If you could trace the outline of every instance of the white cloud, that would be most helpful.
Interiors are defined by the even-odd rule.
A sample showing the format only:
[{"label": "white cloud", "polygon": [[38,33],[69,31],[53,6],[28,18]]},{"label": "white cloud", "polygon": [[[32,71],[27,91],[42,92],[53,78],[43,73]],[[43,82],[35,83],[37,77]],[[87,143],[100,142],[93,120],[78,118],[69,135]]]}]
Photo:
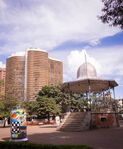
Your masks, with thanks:
[{"label": "white cloud", "polygon": [[3,62],[0,61],[0,68],[5,68],[6,67],[4,63],[3,65]]},{"label": "white cloud", "polygon": [[[5,41],[5,43],[0,45],[0,54],[8,54],[14,53],[20,51],[25,51],[26,49],[31,47],[36,48],[40,48],[44,50],[50,50],[59,45],[67,41],[86,42],[90,43],[91,45],[95,45],[99,43],[101,38],[113,35],[120,31],[118,28],[109,27],[109,26],[102,23],[96,18],[101,12],[101,1],[97,0],[69,0],[71,1],[65,0],[52,0],[54,1],[48,0],[43,1],[37,0],[38,1],[32,0],[27,5],[26,1],[22,0],[20,4],[25,3],[24,5],[25,9],[18,7],[11,7],[8,1],[0,0],[0,41]],[[91,61],[96,67],[99,75],[106,76],[111,74],[115,75],[120,80],[119,76],[123,75],[123,68],[122,70],[123,62],[122,63],[123,55],[123,46],[119,46],[115,47],[110,47],[94,49],[86,48],[88,61]],[[58,58],[64,62],[64,80],[67,81],[72,80],[76,78],[76,71],[79,66],[84,60],[83,56],[83,52],[78,50],[73,50],[70,52],[62,51],[52,52],[51,56],[57,59]],[[32,7],[28,7],[28,5],[32,5]],[[18,3],[19,1],[15,2]]]},{"label": "white cloud", "polygon": [[92,44],[97,44],[101,38],[108,36],[114,35],[115,33],[119,32],[119,29],[110,27],[108,25],[104,25],[101,21],[97,19],[97,15],[99,15],[101,11],[101,1],[97,0],[88,0],[84,1],[80,0],[70,0],[72,1],[64,0],[55,0],[53,1],[47,0],[45,1],[39,1],[36,5],[36,2],[34,1],[31,8],[27,9],[8,8],[9,3],[2,2],[4,7],[2,7],[0,19],[1,19],[0,25],[10,26],[10,30],[7,34],[3,32],[1,33],[4,40],[8,40],[7,44],[1,47],[2,50],[6,50],[17,51],[24,50],[30,47],[45,49],[51,49],[56,46],[63,43],[63,42],[71,40],[75,40],[80,42],[85,41],[89,42]]},{"label": "white cloud", "polygon": [[5,1],[4,0],[0,0],[0,13],[2,13],[2,10],[5,10],[7,6],[6,5]]},{"label": "white cloud", "polygon": [[107,47],[101,48],[92,49],[89,51],[87,52],[91,55],[99,62],[102,67],[101,66],[101,71],[102,75],[112,75],[110,74],[115,75],[119,75],[119,76],[123,75],[123,68],[122,70],[123,62],[123,46],[115,46],[111,47]]},{"label": "white cloud", "polygon": [[84,53],[86,53],[87,61],[88,62],[94,65],[97,71],[97,75],[99,78],[108,79],[115,79],[119,84],[123,84],[123,63],[123,46],[113,46],[115,47],[98,48],[94,49],[78,50],[73,50],[68,53],[66,53],[66,56],[62,51],[58,54],[64,57],[62,60],[64,64],[64,81],[71,81],[76,79],[77,71],[77,70],[81,64],[85,62],[85,58]]},{"label": "white cloud", "polygon": [[107,79],[115,79],[119,84],[123,84],[123,46],[111,46],[113,47],[96,48],[92,49],[89,48],[85,50],[81,50],[63,51],[51,51],[50,50],[49,55],[55,58],[57,58],[63,61],[64,71],[64,81],[71,81],[76,79],[77,71],[78,67],[85,61],[84,52],[86,52],[87,57],[87,61],[93,64],[96,68],[98,77],[100,78]]},{"label": "white cloud", "polygon": [[[69,69],[70,73],[74,75],[74,79],[76,77],[75,74],[77,74],[77,71],[80,65],[84,63],[85,63],[86,59],[89,64],[90,63],[95,66],[96,69],[98,74],[100,74],[100,71],[101,67],[98,61],[93,57],[89,55],[86,51],[87,50],[80,50],[82,51],[76,50],[72,50],[74,51],[71,51],[67,58],[68,62]],[[86,55],[86,58],[85,57]]]},{"label": "white cloud", "polygon": [[25,52],[21,51],[23,52],[18,52],[12,53],[10,57],[13,56],[24,56],[25,54]]}]

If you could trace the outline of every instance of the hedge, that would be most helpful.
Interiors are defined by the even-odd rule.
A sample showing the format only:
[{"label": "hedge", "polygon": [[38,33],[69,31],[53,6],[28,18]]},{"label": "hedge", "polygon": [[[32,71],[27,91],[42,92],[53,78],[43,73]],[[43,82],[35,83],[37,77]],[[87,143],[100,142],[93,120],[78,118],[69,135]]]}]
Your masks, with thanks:
[{"label": "hedge", "polygon": [[46,145],[40,144],[35,144],[27,142],[17,142],[19,143],[15,142],[17,143],[13,142],[0,142],[0,149],[91,149],[93,148],[83,145],[52,145],[44,144]]}]

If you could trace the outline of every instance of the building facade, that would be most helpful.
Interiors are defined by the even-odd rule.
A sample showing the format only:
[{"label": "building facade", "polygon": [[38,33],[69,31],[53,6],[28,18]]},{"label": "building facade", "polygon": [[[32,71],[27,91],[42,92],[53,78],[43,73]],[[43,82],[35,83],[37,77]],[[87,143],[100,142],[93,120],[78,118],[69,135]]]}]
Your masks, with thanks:
[{"label": "building facade", "polygon": [[31,99],[35,97],[35,96],[38,92],[43,86],[48,85],[48,54],[47,52],[39,51],[35,51],[31,50],[33,51],[28,51],[27,54],[27,64],[26,68],[27,66],[26,72],[27,70],[27,85],[25,84],[27,87],[27,99]]},{"label": "building facade", "polygon": [[59,84],[63,83],[63,65],[60,61],[50,58],[48,59],[49,65],[49,75],[48,84],[51,85]]},{"label": "building facade", "polygon": [[13,56],[9,58],[8,57],[6,64],[6,74],[5,93],[7,98],[11,98],[23,100],[24,92],[24,82],[25,76],[24,78],[25,74],[24,68],[25,66],[25,57],[23,56]]},{"label": "building facade", "polygon": [[6,78],[6,96],[10,95],[16,97],[20,100],[33,100],[35,99],[37,94],[42,87],[46,85],[57,85],[62,83],[63,81],[63,66],[62,62],[48,58],[48,53],[39,49],[28,49],[25,54],[24,56],[13,56],[7,59],[6,70],[7,71]]},{"label": "building facade", "polygon": [[6,69],[4,68],[0,68],[0,95],[3,96],[5,95],[5,83]]}]

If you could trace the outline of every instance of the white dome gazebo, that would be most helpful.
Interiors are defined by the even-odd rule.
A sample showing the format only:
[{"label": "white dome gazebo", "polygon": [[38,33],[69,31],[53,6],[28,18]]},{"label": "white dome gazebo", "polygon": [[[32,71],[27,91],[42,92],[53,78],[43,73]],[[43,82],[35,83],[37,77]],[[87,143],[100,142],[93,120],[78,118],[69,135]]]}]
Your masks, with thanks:
[{"label": "white dome gazebo", "polygon": [[[78,68],[77,73],[77,80],[69,82],[65,82],[62,87],[65,92],[82,93],[98,92],[102,92],[108,90],[113,89],[113,93],[114,91],[114,87],[118,86],[118,84],[115,80],[111,80],[99,79],[97,76],[96,68],[91,64],[89,63],[84,63]],[[115,96],[115,93],[114,94]],[[115,97],[114,98],[115,100]]]},{"label": "white dome gazebo", "polygon": [[[117,127],[119,126],[118,115],[116,108],[116,107],[113,109],[109,110],[105,108],[101,109],[100,113],[98,110],[97,112],[93,111],[92,110],[92,105],[93,93],[98,94],[98,93],[102,94],[102,99],[106,98],[105,97],[105,93],[108,91],[110,96],[109,97],[110,99],[108,100],[111,100],[111,88],[113,91],[114,100],[115,98],[115,92],[114,87],[118,86],[117,82],[114,80],[109,80],[101,79],[97,78],[97,75],[95,67],[92,64],[88,63],[84,63],[78,68],[77,75],[77,80],[69,82],[65,82],[62,87],[64,92],[71,93],[83,94],[86,100],[90,103],[88,109],[89,110],[91,114],[90,123],[90,128],[96,127],[104,127],[108,125],[108,127],[116,126]],[[110,121],[109,117],[112,117],[112,122],[110,125]],[[100,123],[96,123],[95,120],[98,122],[100,121]],[[102,122],[105,120],[106,120],[106,122]],[[98,121],[97,119],[98,116]],[[110,105],[109,108],[110,109]]]},{"label": "white dome gazebo", "polygon": [[[101,79],[97,77],[97,74],[96,69],[91,63],[87,63],[86,56],[85,59],[85,63],[81,64],[77,71],[77,78],[75,81],[67,82],[63,83],[62,87],[64,92],[69,93],[76,93],[84,96],[88,103],[89,102],[89,110],[91,114],[90,123],[90,127],[94,127],[92,126],[96,124],[95,123],[96,119],[99,123],[100,120],[100,124],[98,123],[95,125],[98,127],[105,127],[105,125],[116,126],[116,127],[119,126],[117,108],[116,110],[116,105],[114,109],[112,107],[110,110],[110,105],[108,105],[108,109],[106,109],[106,107],[101,109],[100,111],[92,111],[92,103],[93,95],[97,95],[97,101],[98,99],[98,94],[101,94],[103,100],[106,99],[105,96],[107,93],[108,91],[110,101],[112,100],[111,93],[113,93],[113,99],[115,99],[115,92],[114,88],[119,85],[118,84],[115,80],[111,80]],[[112,122],[110,125],[110,121],[109,117],[112,117]],[[105,122],[103,121],[106,119],[107,119]],[[110,91],[112,90],[113,92]],[[98,116],[98,121],[97,119]]]},{"label": "white dome gazebo", "polygon": [[92,79],[90,78],[97,78],[97,73],[95,67],[90,63],[84,63],[78,68],[77,73],[77,79],[79,80],[88,78]]}]

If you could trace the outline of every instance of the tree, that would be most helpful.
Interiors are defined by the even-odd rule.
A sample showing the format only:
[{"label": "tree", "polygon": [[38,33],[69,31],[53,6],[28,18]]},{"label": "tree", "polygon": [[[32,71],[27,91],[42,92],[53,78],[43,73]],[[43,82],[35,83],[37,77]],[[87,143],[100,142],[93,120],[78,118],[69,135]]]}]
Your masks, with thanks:
[{"label": "tree", "polygon": [[[18,101],[12,98],[8,97],[6,97],[2,96],[2,99],[0,101],[0,110],[3,114],[3,117],[9,117],[11,110],[15,108],[17,106],[18,102]],[[1,113],[0,112],[0,114],[1,114]]]},{"label": "tree", "polygon": [[2,96],[2,99],[0,101],[0,116],[4,121],[4,126],[2,127],[5,127],[6,117],[7,119],[10,115],[11,110],[16,107],[18,103],[17,100],[14,99],[9,97],[9,98]]},{"label": "tree", "polygon": [[5,110],[5,106],[3,100],[0,100],[0,120],[3,120],[4,122],[3,127],[5,127],[6,121],[6,117],[8,116],[8,112],[6,111]]},{"label": "tree", "polygon": [[50,119],[50,115],[53,115],[60,114],[60,109],[58,105],[56,103],[54,99],[50,97],[50,98],[43,96],[41,97],[40,95],[37,99],[37,111],[36,109],[37,113],[38,116],[45,115],[48,117],[48,122]]},{"label": "tree", "polygon": [[63,94],[61,90],[61,87],[59,86],[44,86],[40,92],[39,90],[38,96],[44,96],[49,98],[50,97],[54,98],[56,101],[56,103],[59,103],[61,100]]},{"label": "tree", "polygon": [[67,111],[68,111],[70,103],[70,94],[64,93],[62,90],[61,86],[44,86],[40,92],[39,90],[38,97],[42,97],[51,98],[54,100],[55,100],[56,104],[61,108],[61,112],[63,112],[63,113]]},{"label": "tree", "polygon": [[91,107],[93,112],[100,112],[104,111],[102,112],[110,111],[114,112],[115,111],[116,113],[118,105],[117,104],[116,100],[111,97],[111,94],[108,90],[106,93],[102,93],[94,94],[92,96],[92,100]]},{"label": "tree", "polygon": [[41,97],[51,98],[55,100],[56,104],[60,107],[62,113],[64,113],[70,111],[72,109],[76,110],[77,111],[81,111],[84,107],[85,105],[87,108],[87,101],[85,101],[82,97],[81,98],[79,94],[69,93],[67,93],[63,92],[62,87],[60,86],[44,86],[40,92],[39,90],[38,96]]},{"label": "tree", "polygon": [[37,102],[35,101],[28,101],[30,102],[24,101],[21,105],[25,110],[26,108],[26,111],[29,117],[32,115],[36,114],[37,104]]},{"label": "tree", "polygon": [[3,100],[0,100],[0,118],[3,118],[4,116],[4,110],[5,108]]},{"label": "tree", "polygon": [[5,110],[9,115],[12,109],[16,108],[19,103],[20,102],[16,101],[18,100],[10,97],[5,97],[4,103],[5,109]]},{"label": "tree", "polygon": [[104,6],[102,10],[103,14],[99,17],[102,21],[103,23],[107,23],[112,26],[119,26],[122,30],[123,28],[123,0],[102,0],[102,1],[104,4]]}]

